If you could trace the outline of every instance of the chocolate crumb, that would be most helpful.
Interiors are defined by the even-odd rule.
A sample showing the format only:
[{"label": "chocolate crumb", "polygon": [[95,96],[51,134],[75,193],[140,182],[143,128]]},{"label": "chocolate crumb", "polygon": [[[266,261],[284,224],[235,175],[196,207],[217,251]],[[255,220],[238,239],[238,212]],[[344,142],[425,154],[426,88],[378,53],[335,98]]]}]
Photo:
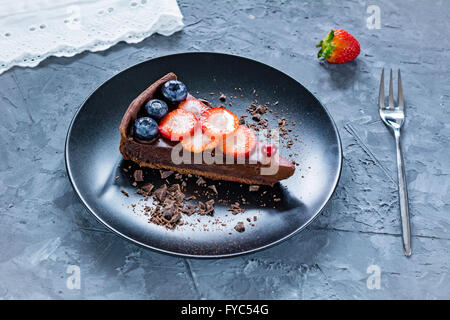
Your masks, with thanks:
[{"label": "chocolate crumb", "polygon": [[238,222],[234,228],[237,232],[243,232],[245,231],[245,227],[243,222]]},{"label": "chocolate crumb", "polygon": [[259,114],[254,114],[252,117],[253,120],[257,122],[261,121],[261,115]]},{"label": "chocolate crumb", "polygon": [[201,99],[197,99],[204,104],[209,107],[211,107],[211,104],[208,100],[200,98]]},{"label": "chocolate crumb", "polygon": [[122,189],[123,190],[120,190],[122,194],[123,194],[127,197],[129,197],[129,193],[126,191]]},{"label": "chocolate crumb", "polygon": [[222,93],[219,98],[220,101],[226,101],[226,96]]},{"label": "chocolate crumb", "polygon": [[258,105],[255,110],[255,114],[256,113],[261,115],[266,114],[268,108],[267,107],[262,105]]}]

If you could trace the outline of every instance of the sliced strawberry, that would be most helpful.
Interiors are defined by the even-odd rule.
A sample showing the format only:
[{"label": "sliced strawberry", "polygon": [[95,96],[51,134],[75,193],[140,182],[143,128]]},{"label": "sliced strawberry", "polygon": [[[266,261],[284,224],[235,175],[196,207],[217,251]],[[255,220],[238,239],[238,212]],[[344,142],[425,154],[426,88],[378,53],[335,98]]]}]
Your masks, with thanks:
[{"label": "sliced strawberry", "polygon": [[219,139],[233,133],[238,129],[239,125],[239,118],[229,110],[222,108],[211,108],[204,112],[201,116],[201,123],[203,132],[208,135]]},{"label": "sliced strawberry", "polygon": [[223,141],[221,145],[222,151],[226,154],[235,156],[240,157],[244,157],[249,155],[255,148],[257,143],[257,139],[255,134],[253,130],[243,125],[240,125],[235,133],[227,136]]},{"label": "sliced strawberry", "polygon": [[187,98],[184,102],[180,103],[179,108],[188,111],[192,113],[198,118],[199,118],[201,114],[208,110],[209,108],[200,101],[197,99],[191,96],[192,97]]},{"label": "sliced strawberry", "polygon": [[218,144],[220,140],[213,138],[215,137],[210,137],[204,134],[203,134],[201,130],[195,130],[194,134],[184,138],[181,143],[184,148],[189,151],[195,153],[199,153],[205,151],[203,150],[211,149],[215,148]]},{"label": "sliced strawberry", "polygon": [[264,155],[268,157],[272,157],[272,155],[276,154],[277,150],[277,148],[275,144],[271,143],[265,143],[267,144],[263,144],[261,150],[263,154]]},{"label": "sliced strawberry", "polygon": [[166,115],[161,121],[159,125],[159,130],[161,134],[165,137],[174,141],[178,141],[183,139],[183,137],[190,135],[193,133],[197,120],[194,114],[185,110],[181,109],[175,109],[175,110]]}]

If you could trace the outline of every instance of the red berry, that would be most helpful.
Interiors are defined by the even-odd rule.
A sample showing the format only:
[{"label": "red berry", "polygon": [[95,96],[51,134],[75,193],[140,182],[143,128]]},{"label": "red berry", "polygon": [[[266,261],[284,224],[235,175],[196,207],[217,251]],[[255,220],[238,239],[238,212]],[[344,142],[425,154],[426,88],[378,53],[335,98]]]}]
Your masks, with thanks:
[{"label": "red berry", "polygon": [[268,157],[271,157],[272,155],[276,154],[277,150],[277,148],[274,144],[270,143],[268,144],[264,144],[262,147],[262,153]]},{"label": "red berry", "polygon": [[189,97],[179,105],[179,109],[182,109],[188,111],[192,113],[198,118],[199,118],[201,114],[208,110],[209,108],[197,99],[193,97]]},{"label": "red berry", "polygon": [[197,120],[194,114],[185,110],[181,109],[175,109],[175,110],[166,115],[161,121],[159,125],[159,130],[162,135],[167,138],[173,141],[177,141],[181,140],[185,136],[191,135],[197,122]]},{"label": "red berry", "polygon": [[342,29],[335,29],[330,31],[327,35],[317,46],[321,48],[318,54],[318,58],[324,58],[330,63],[336,64],[340,64],[348,62],[355,59],[359,55],[360,51],[360,44],[351,34],[346,31]]},{"label": "red berry", "polygon": [[227,135],[234,133],[238,129],[239,125],[239,118],[235,114],[228,110],[223,108],[211,108],[206,111],[202,114],[200,119],[202,127],[203,132],[208,135],[212,137],[219,138],[223,138]]},{"label": "red berry", "polygon": [[256,136],[253,130],[245,126],[240,125],[236,131],[232,134],[227,136],[223,141],[221,147],[222,151],[226,154],[235,156],[239,157],[243,157],[247,156],[254,150],[256,146],[257,140]]},{"label": "red berry", "polygon": [[191,152],[196,153],[203,152],[204,150],[211,149],[215,148],[218,144],[220,140],[213,138],[215,137],[210,137],[202,133],[203,132],[199,129],[200,130],[195,130],[194,134],[186,137],[181,141],[182,146],[187,150]]}]

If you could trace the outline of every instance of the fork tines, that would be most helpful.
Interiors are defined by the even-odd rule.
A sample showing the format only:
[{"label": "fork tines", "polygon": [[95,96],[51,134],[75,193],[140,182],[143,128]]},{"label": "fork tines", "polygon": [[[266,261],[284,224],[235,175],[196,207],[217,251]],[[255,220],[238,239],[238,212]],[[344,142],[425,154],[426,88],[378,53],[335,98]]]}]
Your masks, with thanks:
[{"label": "fork tines", "polygon": [[[394,109],[395,107],[393,90],[392,69],[390,69],[389,93],[388,100],[388,104],[387,108],[385,105],[384,84],[384,69],[383,67],[382,71],[380,83],[379,94],[379,101],[378,101],[380,110],[381,109]],[[399,68],[398,70],[398,97],[397,101],[398,105],[396,106],[401,110],[405,109],[404,108],[404,100],[402,84],[401,79],[401,73]]]}]

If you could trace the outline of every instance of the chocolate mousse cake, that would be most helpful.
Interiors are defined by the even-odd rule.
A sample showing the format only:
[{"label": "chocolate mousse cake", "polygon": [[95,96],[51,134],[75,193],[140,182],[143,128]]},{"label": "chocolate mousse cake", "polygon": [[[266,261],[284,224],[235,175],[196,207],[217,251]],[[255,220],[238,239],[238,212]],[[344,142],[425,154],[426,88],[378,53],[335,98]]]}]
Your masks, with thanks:
[{"label": "chocolate mousse cake", "polygon": [[175,171],[184,174],[192,174],[216,180],[225,180],[249,184],[273,185],[281,180],[286,179],[293,175],[295,170],[293,163],[279,155],[274,144],[260,143],[252,129],[239,124],[239,118],[226,108],[212,108],[189,94],[186,87],[174,73],[168,73],[150,86],[131,102],[122,119],[120,126],[120,151],[124,159],[133,161],[142,167]]}]

